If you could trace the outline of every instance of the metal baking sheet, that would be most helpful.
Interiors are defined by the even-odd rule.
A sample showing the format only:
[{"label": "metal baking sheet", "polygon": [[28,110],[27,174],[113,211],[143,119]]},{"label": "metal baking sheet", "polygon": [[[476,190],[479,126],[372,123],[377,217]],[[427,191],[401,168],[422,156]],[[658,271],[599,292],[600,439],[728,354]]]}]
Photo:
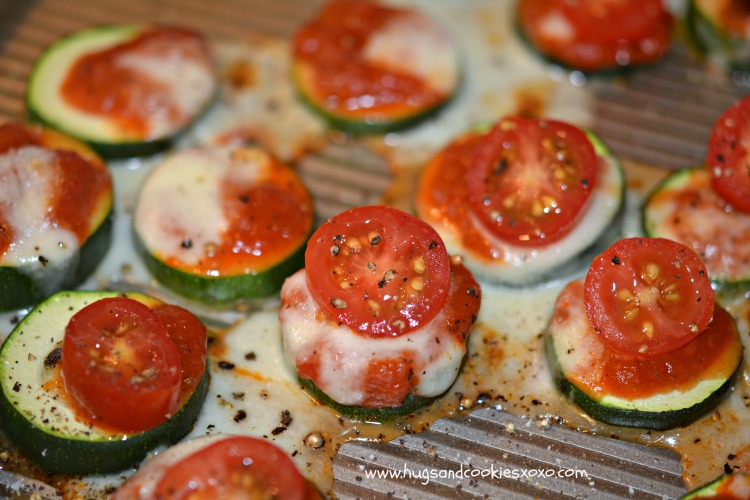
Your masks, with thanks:
[{"label": "metal baking sheet", "polygon": [[[481,409],[461,418],[437,421],[427,432],[406,435],[390,443],[350,443],[343,446],[334,462],[334,493],[341,498],[563,498],[674,498],[685,492],[679,458],[669,451],[581,433],[554,423],[542,426],[497,409]],[[24,117],[23,93],[32,64],[45,46],[63,34],[95,24],[139,22],[179,23],[195,28],[216,39],[240,38],[251,33],[287,37],[322,4],[323,0],[102,0],[91,2],[79,0],[0,1],[0,120]],[[708,75],[694,64],[685,49],[678,46],[662,64],[615,80],[590,82],[595,128],[616,153],[626,160],[671,168],[700,164],[705,156],[705,143],[711,124],[723,108],[744,92],[721,75]],[[317,210],[325,217],[355,205],[377,202],[391,183],[387,166],[376,156],[351,143],[332,145],[299,161],[300,173],[315,197]],[[563,466],[587,471],[587,476],[568,478],[531,476],[528,471],[559,470]],[[527,471],[525,477],[484,477],[455,473],[474,469]],[[387,471],[454,471],[453,477],[389,477]],[[382,470],[381,477],[366,477],[365,471]]]}]

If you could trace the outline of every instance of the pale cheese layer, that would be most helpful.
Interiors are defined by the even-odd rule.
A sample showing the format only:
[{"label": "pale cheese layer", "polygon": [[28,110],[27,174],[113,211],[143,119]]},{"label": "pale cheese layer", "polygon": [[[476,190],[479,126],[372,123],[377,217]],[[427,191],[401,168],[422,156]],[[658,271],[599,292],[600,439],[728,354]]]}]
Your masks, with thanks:
[{"label": "pale cheese layer", "polygon": [[184,150],[173,154],[154,169],[144,183],[134,212],[134,225],[139,236],[152,254],[162,258],[174,256],[187,265],[197,264],[214,247],[220,243],[229,223],[222,207],[222,183],[251,184],[259,180],[266,174],[269,157],[259,149],[249,148],[243,149],[241,154],[231,147],[215,147]]},{"label": "pale cheese layer", "polygon": [[[398,337],[374,338],[361,335],[343,325],[336,325],[316,317],[319,309],[308,286],[305,270],[301,270],[286,280],[282,290],[282,303],[292,303],[293,306],[280,308],[280,318],[285,351],[288,359],[295,365],[311,357],[317,357],[319,365],[319,378],[313,382],[327,395],[340,404],[361,406],[368,396],[363,390],[369,365],[374,362],[406,357],[414,362],[410,366],[419,380],[413,395],[428,397],[440,395],[450,387],[457,376],[462,359],[466,351],[465,343],[447,331],[445,314],[441,311],[427,324],[413,331]],[[300,294],[305,298],[301,303],[287,300],[293,294]]]},{"label": "pale cheese layer", "polygon": [[457,54],[453,40],[445,30],[422,14],[410,13],[395,17],[380,29],[372,34],[363,50],[364,56],[366,60],[392,70],[420,78],[433,90],[445,95],[451,95],[457,86],[460,73]]},{"label": "pale cheese layer", "polygon": [[[57,161],[55,153],[44,148],[36,146],[25,146],[0,156],[0,208],[8,224],[15,235],[14,241],[0,259],[3,265],[22,268],[40,283],[54,288],[56,277],[65,278],[59,273],[54,273],[53,270],[66,263],[79,248],[79,241],[74,233],[58,226],[49,216],[55,193],[58,189],[56,177],[57,170],[56,165]],[[46,260],[44,266],[40,260]]]}]

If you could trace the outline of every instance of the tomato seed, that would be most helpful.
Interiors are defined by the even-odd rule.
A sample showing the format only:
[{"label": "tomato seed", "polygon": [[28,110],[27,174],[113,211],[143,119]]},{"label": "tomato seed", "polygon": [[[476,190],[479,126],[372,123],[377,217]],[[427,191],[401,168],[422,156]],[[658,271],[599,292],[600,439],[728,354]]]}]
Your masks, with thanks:
[{"label": "tomato seed", "polygon": [[412,280],[410,284],[413,289],[417,291],[419,291],[423,290],[424,286],[424,279],[421,277],[417,277]]},{"label": "tomato seed", "polygon": [[653,336],[654,332],[654,326],[653,322],[645,321],[642,326],[642,331],[650,340]]},{"label": "tomato seed", "polygon": [[644,274],[640,277],[649,284],[653,284],[658,278],[660,273],[660,269],[658,265],[654,263],[650,263],[646,265]]},{"label": "tomato seed", "polygon": [[334,297],[330,301],[333,307],[339,309],[345,309],[347,306],[347,302],[339,298]]},{"label": "tomato seed", "polygon": [[418,256],[413,262],[412,267],[414,271],[420,274],[424,273],[426,270],[426,263],[424,259],[420,256]]}]

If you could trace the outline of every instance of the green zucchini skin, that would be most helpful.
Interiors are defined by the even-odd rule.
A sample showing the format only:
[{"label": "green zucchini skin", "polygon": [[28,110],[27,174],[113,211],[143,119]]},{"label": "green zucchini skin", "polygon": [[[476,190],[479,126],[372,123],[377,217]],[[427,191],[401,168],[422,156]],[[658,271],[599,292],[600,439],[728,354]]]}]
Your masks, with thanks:
[{"label": "green zucchini skin", "polygon": [[415,126],[437,115],[452,102],[462,86],[462,77],[460,77],[455,89],[447,98],[433,106],[417,112],[390,119],[368,121],[345,117],[331,112],[319,103],[310,93],[305,90],[300,71],[293,67],[291,76],[296,85],[296,91],[299,101],[331,127],[354,136],[381,135],[389,133],[402,131]]},{"label": "green zucchini skin", "polygon": [[203,276],[182,271],[168,265],[149,252],[140,237],[134,232],[134,239],[137,251],[150,273],[163,285],[181,295],[194,300],[213,305],[227,305],[237,301],[262,299],[270,296],[278,292],[286,278],[304,266],[304,255],[306,248],[306,241],[291,254],[271,268],[251,274],[247,274],[217,277]]},{"label": "green zucchini skin", "polygon": [[[65,35],[49,46],[36,61],[32,69],[24,99],[28,120],[51,128],[84,142],[105,159],[117,159],[148,156],[164,151],[174,146],[196,121],[205,115],[219,97],[219,87],[217,83],[212,95],[196,114],[189,123],[168,135],[152,139],[126,138],[118,138],[114,137],[109,140],[103,140],[92,137],[77,127],[70,127],[64,113],[48,113],[45,101],[51,97],[43,95],[43,90],[37,90],[44,78],[40,75],[47,66],[54,64],[58,50],[89,36],[96,37],[99,33],[118,32],[119,41],[126,41],[139,34],[139,27],[135,25],[104,25]],[[60,68],[61,73],[67,68]]]},{"label": "green zucchini skin", "polygon": [[[112,207],[102,222],[75,253],[60,271],[65,274],[59,289],[68,289],[75,288],[86,280],[93,272],[109,251],[112,240],[113,222],[114,216]],[[50,296],[50,291],[43,283],[33,277],[22,268],[9,266],[0,266],[0,311],[11,311],[31,307]]]},{"label": "green zucchini skin", "polygon": [[[195,390],[171,420],[147,431],[131,435],[103,434],[72,437],[65,435],[64,429],[51,425],[37,414],[31,418],[24,413],[24,408],[13,403],[7,394],[14,389],[8,366],[20,361],[6,358],[6,351],[13,342],[25,342],[20,338],[25,330],[33,326],[35,316],[43,315],[50,307],[59,311],[65,307],[70,317],[85,305],[101,298],[123,295],[116,292],[76,292],[57,293],[29,313],[10,334],[0,349],[0,375],[3,381],[0,385],[0,424],[6,437],[28,458],[46,472],[52,474],[100,474],[117,472],[136,465],[144,458],[149,451],[160,445],[176,442],[191,431],[209,389],[210,372],[207,368]],[[43,365],[47,353],[37,353],[37,359],[33,362]],[[142,300],[160,302],[138,294],[125,294]],[[54,336],[56,332],[44,332],[45,337]],[[51,349],[56,345],[45,340],[45,344]],[[64,331],[65,322],[59,329]],[[23,363],[32,362],[23,358]],[[59,405],[64,406],[64,402],[60,400]]]},{"label": "green zucchini skin", "polygon": [[651,412],[618,408],[605,405],[591,398],[573,383],[566,378],[556,357],[552,338],[548,332],[545,336],[545,351],[554,382],[556,388],[573,403],[578,406],[594,419],[613,425],[632,427],[654,430],[665,430],[686,425],[696,420],[710,411],[729,393],[741,371],[741,363],[737,368],[732,376],[718,389],[707,398],[691,407],[672,411],[658,412]]},{"label": "green zucchini skin", "polygon": [[378,408],[369,408],[351,405],[344,405],[335,401],[325,394],[312,380],[299,377],[297,378],[302,386],[309,394],[320,402],[342,415],[357,421],[367,421],[388,422],[403,417],[428,406],[438,398],[436,397],[420,397],[409,394],[401,405],[396,407]]}]

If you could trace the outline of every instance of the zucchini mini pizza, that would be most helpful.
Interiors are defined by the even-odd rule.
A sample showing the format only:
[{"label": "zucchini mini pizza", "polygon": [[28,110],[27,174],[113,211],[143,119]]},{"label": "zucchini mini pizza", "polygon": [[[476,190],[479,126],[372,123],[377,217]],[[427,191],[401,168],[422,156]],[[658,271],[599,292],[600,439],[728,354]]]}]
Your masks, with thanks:
[{"label": "zucchini mini pizza", "polygon": [[438,234],[426,223],[404,212],[383,205],[356,208],[338,215],[325,223],[311,236],[305,256],[305,268],[289,278],[282,288],[280,318],[284,347],[289,361],[296,369],[302,383],[312,394],[343,414],[359,419],[384,419],[406,414],[428,403],[446,391],[456,379],[466,351],[467,337],[479,311],[481,291],[471,273],[456,260],[450,258]]},{"label": "zucchini mini pizza", "polygon": [[297,32],[293,40],[293,79],[301,99],[336,128],[355,133],[381,133],[401,129],[425,118],[445,105],[458,90],[461,78],[457,51],[450,36],[440,27],[416,10],[385,6],[373,1],[361,0],[333,0]]},{"label": "zucchini mini pizza", "polygon": [[60,291],[37,306],[14,329],[0,348],[0,419],[4,435],[45,472],[53,474],[96,474],[121,471],[140,462],[150,450],[160,445],[177,441],[190,431],[197,417],[208,389],[208,372],[206,368],[207,335],[205,326],[187,310],[141,294],[120,294],[113,292]]},{"label": "zucchini mini pizza", "polygon": [[179,135],[207,109],[218,89],[218,81],[211,52],[207,42],[200,34],[183,28],[164,26],[113,25],[92,28],[65,36],[48,47],[35,64],[29,79],[26,98],[27,111],[32,118],[88,143],[104,157],[131,157],[151,154],[171,146]]},{"label": "zucchini mini pizza", "polygon": [[711,279],[718,283],[747,285],[750,280],[750,178],[747,168],[747,156],[750,151],[750,97],[744,97],[728,107],[715,122],[710,135],[705,168],[692,168],[680,170],[671,174],[650,194],[643,208],[643,225],[645,235],[673,239],[690,247],[699,254],[705,263]]},{"label": "zucchini mini pizza", "polygon": [[264,150],[256,147],[228,147],[218,146],[183,150],[174,153],[152,170],[142,186],[136,204],[133,223],[137,248],[148,269],[158,281],[181,295],[206,303],[225,305],[233,302],[265,298],[278,292],[285,278],[302,267],[307,239],[312,231],[314,217],[311,197],[295,172]]},{"label": "zucchini mini pizza", "polygon": [[269,440],[255,437],[223,434],[216,434],[184,441],[162,452],[148,461],[114,493],[111,500],[160,500],[190,498],[240,498],[255,499],[276,498],[288,500],[314,500],[322,498],[320,494],[310,482],[301,475],[295,464],[285,452]]},{"label": "zucchini mini pizza", "polygon": [[560,121],[514,117],[507,117],[496,123],[489,131],[475,130],[458,137],[435,156],[422,173],[416,192],[415,207],[419,216],[436,228],[451,254],[461,254],[465,265],[477,275],[495,281],[516,285],[532,284],[563,273],[565,266],[594,244],[611,238],[608,232],[616,232],[624,198],[625,182],[622,166],[596,135]]},{"label": "zucchini mini pizza", "polygon": [[56,291],[80,285],[93,271],[108,251],[112,235],[113,186],[107,168],[99,157],[83,143],[43,127],[18,123],[0,124],[0,310],[5,311],[33,306]]},{"label": "zucchini mini pizza", "polygon": [[592,72],[619,69],[659,61],[670,48],[673,19],[662,0],[573,0],[519,0],[517,10],[518,31],[534,50],[552,62],[571,69]]},{"label": "zucchini mini pizza", "polygon": [[659,238],[629,238],[618,241],[594,260],[584,280],[573,281],[564,288],[557,300],[546,338],[546,353],[557,387],[573,402],[594,418],[610,424],[660,430],[685,425],[694,421],[715,407],[730,390],[742,364],[743,348],[734,318],[714,301],[714,293],[704,264],[693,250],[677,242]]}]

